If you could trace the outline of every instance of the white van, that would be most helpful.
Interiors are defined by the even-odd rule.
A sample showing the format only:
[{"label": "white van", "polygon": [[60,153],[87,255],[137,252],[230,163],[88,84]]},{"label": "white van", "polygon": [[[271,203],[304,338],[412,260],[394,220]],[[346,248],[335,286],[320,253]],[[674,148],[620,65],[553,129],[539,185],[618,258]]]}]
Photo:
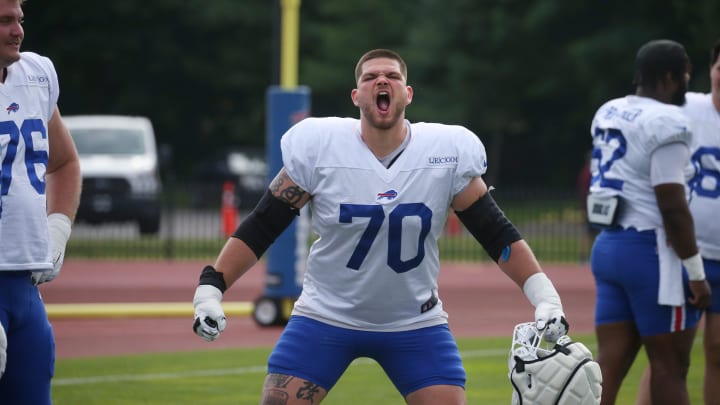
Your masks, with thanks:
[{"label": "white van", "polygon": [[133,116],[101,115],[70,115],[63,118],[75,142],[79,155],[83,185],[80,205],[77,216],[78,221],[93,223],[132,221],[137,222],[141,234],[153,234],[159,232],[160,222],[160,201],[161,185],[156,140],[151,122],[147,117]]}]

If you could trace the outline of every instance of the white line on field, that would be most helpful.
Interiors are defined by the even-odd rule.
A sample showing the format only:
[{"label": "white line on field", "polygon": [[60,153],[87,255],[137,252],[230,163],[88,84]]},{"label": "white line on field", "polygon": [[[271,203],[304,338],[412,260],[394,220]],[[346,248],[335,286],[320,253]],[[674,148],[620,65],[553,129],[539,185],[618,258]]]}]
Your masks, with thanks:
[{"label": "white line on field", "polygon": [[[51,382],[55,386],[85,385],[103,383],[112,383],[136,381],[148,381],[166,379],[172,379],[194,377],[236,375],[259,373],[265,373],[267,369],[266,366],[251,366],[247,367],[188,371],[161,373],[140,374],[128,375],[114,375],[68,378],[56,378]],[[465,358],[489,357],[507,355],[509,350],[495,349],[487,349],[483,350],[461,351],[461,356]],[[374,360],[365,358],[361,358],[354,361],[353,364],[362,365],[376,364]]]}]

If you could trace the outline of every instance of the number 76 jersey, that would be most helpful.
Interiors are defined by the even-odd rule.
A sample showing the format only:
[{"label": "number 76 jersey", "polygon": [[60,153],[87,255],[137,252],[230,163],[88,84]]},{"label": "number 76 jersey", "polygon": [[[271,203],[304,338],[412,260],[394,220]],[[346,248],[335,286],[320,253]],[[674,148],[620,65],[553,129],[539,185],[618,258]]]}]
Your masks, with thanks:
[{"label": "number 76 jersey", "polygon": [[410,139],[404,151],[388,169],[382,165],[362,140],[358,119],[333,117],[329,118],[307,118],[290,129],[281,140],[284,167],[291,179],[313,197],[310,201],[313,231],[319,236],[310,249],[302,293],[292,312],[341,327],[374,331],[393,331],[410,330],[448,322],[438,293],[439,257],[437,240],[441,236],[453,197],[467,186],[472,178],[483,175],[487,167],[485,149],[475,134],[463,127],[426,123],[406,123]]},{"label": "number 76 jersey", "polygon": [[2,244],[0,251],[0,270],[52,270],[50,257],[46,211],[45,175],[49,157],[48,123],[53,113],[59,94],[56,72],[50,60],[31,52],[22,52],[20,60],[8,66],[5,82],[0,85],[0,138],[0,240]]}]

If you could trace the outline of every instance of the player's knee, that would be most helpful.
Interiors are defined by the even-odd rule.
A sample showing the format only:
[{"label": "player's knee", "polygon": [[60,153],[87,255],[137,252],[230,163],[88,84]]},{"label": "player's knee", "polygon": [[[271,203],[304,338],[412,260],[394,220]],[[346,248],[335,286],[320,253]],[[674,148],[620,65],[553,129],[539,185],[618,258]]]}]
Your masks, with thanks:
[{"label": "player's knee", "polygon": [[671,381],[679,378],[684,379],[686,378],[689,371],[689,362],[679,361],[671,361],[671,362],[655,360],[651,360],[651,369],[652,379],[656,381]]},{"label": "player's knee", "polygon": [[436,404],[459,405],[466,405],[466,400],[465,391],[462,386],[450,385],[432,385],[420,389],[410,393],[405,397],[407,404],[412,405],[426,405]]}]

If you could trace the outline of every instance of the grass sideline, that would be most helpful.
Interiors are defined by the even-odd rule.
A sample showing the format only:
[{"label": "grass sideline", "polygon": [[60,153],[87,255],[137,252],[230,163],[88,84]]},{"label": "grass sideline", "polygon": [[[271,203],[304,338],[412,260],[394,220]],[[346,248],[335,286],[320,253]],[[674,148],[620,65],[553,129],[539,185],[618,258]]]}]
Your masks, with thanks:
[{"label": "grass sideline", "polygon": [[[253,349],[229,349],[175,353],[68,359],[57,360],[52,392],[54,405],[151,405],[258,404],[264,378],[266,361],[270,347]],[[509,336],[500,338],[457,339],[468,376],[466,388],[469,404],[506,404],[510,402],[511,388],[507,379],[507,356],[511,341]],[[404,404],[403,400],[391,384],[378,364],[368,359],[360,359],[353,363],[322,404],[363,405],[370,403],[377,405]],[[697,339],[693,349],[692,364],[688,379],[691,403],[702,403],[703,358],[701,340]],[[626,379],[617,404],[633,404],[637,390],[637,384],[646,362],[645,355],[641,353]],[[578,336],[573,338],[584,343],[595,352],[596,345],[594,336]]]}]

